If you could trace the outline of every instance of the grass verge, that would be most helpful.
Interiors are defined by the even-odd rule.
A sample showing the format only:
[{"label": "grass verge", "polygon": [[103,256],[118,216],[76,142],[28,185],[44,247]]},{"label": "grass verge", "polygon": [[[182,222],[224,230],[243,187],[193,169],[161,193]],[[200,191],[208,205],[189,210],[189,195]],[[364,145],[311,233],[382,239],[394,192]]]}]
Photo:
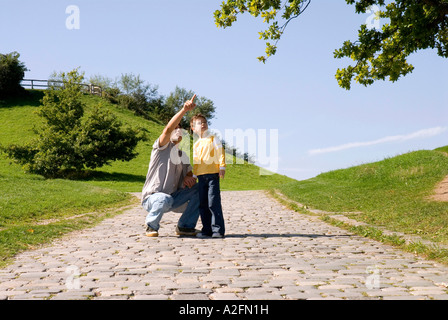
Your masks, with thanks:
[{"label": "grass verge", "polygon": [[[305,213],[311,213],[305,208],[321,209],[323,218],[327,221],[344,227],[357,234],[397,246],[403,249],[444,263],[448,263],[448,250],[442,249],[448,245],[448,202],[433,201],[430,197],[434,192],[434,186],[448,174],[448,156],[443,152],[447,147],[434,150],[425,150],[412,152],[377,162],[329,172],[308,180],[295,182],[283,185],[277,188],[285,196],[294,202],[293,203],[280,199],[294,210]],[[385,235],[383,229],[418,237],[434,244],[430,245],[419,242],[406,242],[402,237]],[[368,226],[358,226],[346,225],[329,217],[336,214],[364,223]]]},{"label": "grass verge", "polygon": [[[18,221],[5,225],[0,228],[0,268],[9,264],[12,260],[14,256],[23,251],[35,249],[65,235],[70,232],[94,226],[105,219],[110,218],[121,213],[125,209],[136,204],[136,198],[128,198],[124,200],[116,203],[111,208],[110,204],[104,208],[98,208],[94,211],[88,212],[83,212],[87,209],[76,211],[77,215],[65,215],[61,216],[53,215],[53,218],[44,219],[27,219],[24,221]],[[79,214],[81,212],[85,213]]]}]

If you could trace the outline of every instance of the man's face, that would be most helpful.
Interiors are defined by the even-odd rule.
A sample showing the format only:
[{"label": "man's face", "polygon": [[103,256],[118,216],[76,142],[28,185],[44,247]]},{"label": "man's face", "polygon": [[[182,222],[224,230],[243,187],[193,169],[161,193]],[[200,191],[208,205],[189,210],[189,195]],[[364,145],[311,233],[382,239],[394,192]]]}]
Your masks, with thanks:
[{"label": "man's face", "polygon": [[176,144],[180,142],[181,142],[182,138],[182,128],[179,126],[177,126],[173,131],[171,134],[170,138],[171,142],[175,143]]}]

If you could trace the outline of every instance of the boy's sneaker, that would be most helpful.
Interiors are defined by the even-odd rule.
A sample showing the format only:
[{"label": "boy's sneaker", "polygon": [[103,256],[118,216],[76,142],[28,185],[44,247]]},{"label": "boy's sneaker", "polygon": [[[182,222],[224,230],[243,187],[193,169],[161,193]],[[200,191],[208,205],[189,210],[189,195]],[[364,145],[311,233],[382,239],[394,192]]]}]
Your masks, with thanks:
[{"label": "boy's sneaker", "polygon": [[212,237],[210,236],[212,235],[208,235],[201,232],[200,232],[196,234],[196,237],[199,238],[203,239],[208,238]]},{"label": "boy's sneaker", "polygon": [[224,235],[221,234],[217,232],[215,232],[212,234],[212,238],[224,238]]},{"label": "boy's sneaker", "polygon": [[193,228],[185,228],[177,226],[176,227],[176,234],[180,236],[196,236],[198,232],[200,231]]},{"label": "boy's sneaker", "polygon": [[158,231],[157,231],[153,229],[148,225],[147,224],[146,231],[146,236],[151,237],[158,237]]}]

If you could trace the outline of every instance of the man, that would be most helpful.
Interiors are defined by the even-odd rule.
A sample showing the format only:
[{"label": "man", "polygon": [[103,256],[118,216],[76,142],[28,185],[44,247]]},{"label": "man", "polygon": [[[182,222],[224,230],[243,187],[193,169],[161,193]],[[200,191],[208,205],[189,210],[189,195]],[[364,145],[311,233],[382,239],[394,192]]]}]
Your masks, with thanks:
[{"label": "man", "polygon": [[157,237],[160,226],[160,221],[164,213],[178,208],[187,203],[187,207],[181,216],[176,227],[176,233],[180,235],[195,236],[197,232],[195,227],[199,217],[199,199],[198,190],[195,177],[193,177],[192,168],[185,153],[176,147],[182,139],[182,130],[179,125],[181,120],[186,113],[194,109],[196,105],[194,101],[197,95],[194,95],[191,99],[184,103],[183,107],[169,122],[158,139],[154,143],[145,184],[142,191],[142,206],[148,213],[145,220],[146,230],[146,235],[150,237]]}]

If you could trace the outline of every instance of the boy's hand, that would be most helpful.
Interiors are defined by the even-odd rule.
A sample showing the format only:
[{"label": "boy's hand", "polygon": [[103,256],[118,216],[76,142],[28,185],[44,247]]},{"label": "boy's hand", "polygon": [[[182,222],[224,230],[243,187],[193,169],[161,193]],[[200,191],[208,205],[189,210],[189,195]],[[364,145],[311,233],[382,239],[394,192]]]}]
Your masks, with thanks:
[{"label": "boy's hand", "polygon": [[185,111],[189,111],[193,110],[196,106],[196,105],[194,101],[196,97],[196,94],[194,94],[194,96],[189,100],[185,102],[183,107]]},{"label": "boy's hand", "polygon": [[223,179],[224,179],[225,174],[226,170],[219,170],[219,177]]}]

